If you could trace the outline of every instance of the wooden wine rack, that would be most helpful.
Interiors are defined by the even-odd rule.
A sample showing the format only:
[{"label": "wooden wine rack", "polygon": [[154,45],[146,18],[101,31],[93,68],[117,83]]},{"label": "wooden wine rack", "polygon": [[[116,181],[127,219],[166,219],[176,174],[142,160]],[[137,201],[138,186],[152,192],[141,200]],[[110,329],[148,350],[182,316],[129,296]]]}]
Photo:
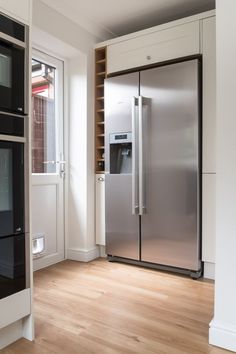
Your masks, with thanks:
[{"label": "wooden wine rack", "polygon": [[104,47],[95,49],[95,173],[104,173],[105,167],[105,131],[104,108],[104,81],[106,77],[106,47]]}]

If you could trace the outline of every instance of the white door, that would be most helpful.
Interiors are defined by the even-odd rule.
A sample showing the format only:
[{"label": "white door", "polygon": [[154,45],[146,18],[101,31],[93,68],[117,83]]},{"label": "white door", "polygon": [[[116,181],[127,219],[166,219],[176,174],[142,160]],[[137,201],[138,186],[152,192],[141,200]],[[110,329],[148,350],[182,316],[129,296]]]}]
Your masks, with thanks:
[{"label": "white door", "polygon": [[65,172],[63,126],[63,62],[38,51],[34,50],[32,62],[32,230],[34,262],[34,270],[39,269],[63,260],[64,258],[64,184]]}]

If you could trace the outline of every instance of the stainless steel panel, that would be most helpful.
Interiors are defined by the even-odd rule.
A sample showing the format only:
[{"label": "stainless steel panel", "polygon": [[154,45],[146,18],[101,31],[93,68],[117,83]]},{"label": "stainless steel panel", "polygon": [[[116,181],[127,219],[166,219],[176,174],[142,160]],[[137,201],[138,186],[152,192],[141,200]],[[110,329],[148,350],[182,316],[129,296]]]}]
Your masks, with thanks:
[{"label": "stainless steel panel", "polygon": [[[106,173],[105,186],[105,198],[106,242],[106,254],[139,260],[139,215],[132,215],[132,173],[121,174],[110,174],[110,149],[109,142],[110,134],[117,133],[125,133],[132,132],[132,105],[133,97],[138,97],[139,73],[134,73],[118,77],[112,78],[105,80],[105,156],[106,163],[105,168]],[[132,146],[133,144],[133,135],[132,133]]]},{"label": "stainless steel panel", "polygon": [[132,215],[132,180],[131,175],[111,175],[107,174],[105,181],[105,205],[106,213],[105,211],[106,229],[106,253],[110,255],[122,257],[137,260],[139,260],[139,215]]},{"label": "stainless steel panel", "polygon": [[134,73],[106,79],[105,82],[105,162],[105,171],[109,173],[110,164],[109,141],[109,135],[112,133],[132,132],[132,100],[134,96],[138,97],[139,79],[139,73]]},{"label": "stainless steel panel", "polygon": [[199,154],[199,133],[198,64],[197,60],[174,64],[141,72],[140,83],[141,83],[140,94],[151,99],[150,113],[148,126],[149,134],[145,153],[146,165],[146,213],[142,217],[141,228],[142,232],[141,243],[141,260],[150,262],[193,270],[199,270],[199,182]]}]

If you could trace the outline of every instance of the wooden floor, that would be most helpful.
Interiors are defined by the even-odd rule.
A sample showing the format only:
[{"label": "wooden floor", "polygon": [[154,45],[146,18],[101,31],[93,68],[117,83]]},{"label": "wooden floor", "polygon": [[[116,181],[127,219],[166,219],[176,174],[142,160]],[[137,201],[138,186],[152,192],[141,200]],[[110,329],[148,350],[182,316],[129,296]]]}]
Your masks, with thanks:
[{"label": "wooden floor", "polygon": [[66,261],[35,273],[35,301],[36,339],[32,343],[22,339],[0,352],[4,354],[101,354],[131,354],[135,353],[146,354],[156,353],[161,354],[196,354],[202,353],[221,354],[230,352],[208,346],[208,325],[213,315],[213,284],[208,281],[194,281],[187,277],[116,263],[110,263],[103,259],[99,259],[87,264],[70,261]]}]

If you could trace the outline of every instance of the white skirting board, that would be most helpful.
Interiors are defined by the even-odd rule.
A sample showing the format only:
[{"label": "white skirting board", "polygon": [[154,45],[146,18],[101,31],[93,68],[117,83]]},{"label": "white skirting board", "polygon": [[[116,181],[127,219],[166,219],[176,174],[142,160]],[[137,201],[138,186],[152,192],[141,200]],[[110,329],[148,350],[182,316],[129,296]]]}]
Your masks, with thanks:
[{"label": "white skirting board", "polygon": [[45,257],[35,258],[33,261],[33,271],[37,271],[37,270],[45,268],[55,264],[63,261],[65,259],[59,254],[51,254],[53,255],[43,256]]},{"label": "white skirting board", "polygon": [[0,350],[19,339],[23,337],[29,340],[34,340],[34,329],[33,318],[31,314],[31,289],[26,289],[22,291],[12,295],[0,300]]},{"label": "white skirting board", "polygon": [[215,265],[214,263],[204,262],[204,278],[214,280],[215,278]]},{"label": "white skirting board", "polygon": [[0,350],[7,346],[16,341],[22,337],[22,320],[20,320],[0,330]]},{"label": "white skirting board", "polygon": [[8,326],[13,323],[31,314],[31,291],[30,289],[26,289],[22,291],[12,295],[0,300],[0,329],[1,329]]},{"label": "white skirting board", "polygon": [[0,350],[13,343],[23,337],[31,341],[34,340],[34,326],[33,322],[32,315],[30,315],[9,325],[5,327],[0,330]]},{"label": "white skirting board", "polygon": [[71,248],[67,249],[67,259],[72,260],[83,262],[89,262],[99,257],[100,256],[99,247],[95,247],[95,248],[88,250],[79,249]]},{"label": "white skirting board", "polygon": [[210,324],[209,337],[209,343],[212,345],[220,347],[228,350],[235,351],[236,351],[236,328],[229,324],[223,323],[216,321],[215,322],[214,318]]},{"label": "white skirting board", "polygon": [[106,247],[102,245],[99,245],[99,249],[100,257],[105,258],[107,257],[106,252]]}]

